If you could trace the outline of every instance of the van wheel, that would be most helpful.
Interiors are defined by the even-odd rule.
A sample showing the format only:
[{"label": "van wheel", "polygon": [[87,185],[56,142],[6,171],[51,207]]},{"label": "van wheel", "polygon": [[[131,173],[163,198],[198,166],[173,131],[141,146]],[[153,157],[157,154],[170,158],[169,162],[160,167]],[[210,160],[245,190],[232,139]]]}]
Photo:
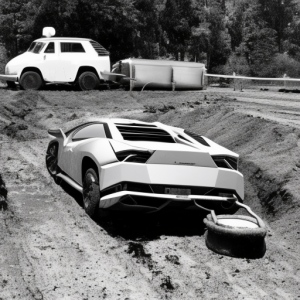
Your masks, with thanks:
[{"label": "van wheel", "polygon": [[87,71],[89,72],[84,72],[79,76],[78,80],[78,84],[80,88],[83,91],[97,89],[100,83],[98,77],[92,72]]},{"label": "van wheel", "polygon": [[32,71],[27,71],[29,72],[25,72],[21,77],[20,84],[25,90],[39,90],[43,83],[43,81],[40,75],[36,72]]},{"label": "van wheel", "polygon": [[16,83],[12,81],[7,81],[6,84],[7,82],[7,87],[10,88],[15,88],[16,87]]}]

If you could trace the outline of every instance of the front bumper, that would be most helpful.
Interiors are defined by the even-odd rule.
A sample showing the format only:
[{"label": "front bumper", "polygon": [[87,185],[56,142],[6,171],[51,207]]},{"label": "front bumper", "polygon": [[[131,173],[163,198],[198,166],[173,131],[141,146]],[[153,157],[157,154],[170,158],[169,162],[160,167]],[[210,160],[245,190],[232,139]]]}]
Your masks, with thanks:
[{"label": "front bumper", "polygon": [[0,74],[0,80],[6,81],[10,81],[17,82],[18,80],[18,76],[16,75],[8,75]]}]

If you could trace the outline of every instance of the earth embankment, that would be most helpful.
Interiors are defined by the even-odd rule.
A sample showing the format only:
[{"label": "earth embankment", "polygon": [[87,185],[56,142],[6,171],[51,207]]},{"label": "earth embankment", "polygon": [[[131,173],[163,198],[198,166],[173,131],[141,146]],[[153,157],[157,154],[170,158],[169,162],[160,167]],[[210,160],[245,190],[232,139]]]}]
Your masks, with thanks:
[{"label": "earth embankment", "polygon": [[[53,91],[29,92],[0,89],[0,172],[8,190],[7,209],[0,212],[0,298],[5,299],[221,299],[295,299],[300,297],[300,228],[299,224],[300,202],[299,194],[300,168],[300,102],[297,95],[255,91],[233,92],[228,89],[212,89],[196,92],[154,92],[95,91],[91,92]],[[206,248],[203,234],[204,228],[201,217],[183,214],[157,216],[127,219],[122,216],[110,216],[95,223],[83,211],[80,196],[65,185],[56,185],[48,174],[45,165],[45,153],[48,142],[47,128],[59,128],[68,129],[83,121],[101,117],[120,117],[151,121],[157,121],[195,131],[240,154],[239,169],[245,178],[245,203],[261,216],[268,226],[267,251],[264,258],[256,260],[230,258],[213,253]]]}]

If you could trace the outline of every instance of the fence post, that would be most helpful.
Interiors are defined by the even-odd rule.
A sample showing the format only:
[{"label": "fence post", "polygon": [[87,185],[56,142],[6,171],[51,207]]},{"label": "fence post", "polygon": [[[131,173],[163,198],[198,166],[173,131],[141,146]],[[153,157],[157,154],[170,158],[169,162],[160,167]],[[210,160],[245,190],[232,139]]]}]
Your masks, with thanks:
[{"label": "fence post", "polygon": [[202,80],[203,86],[203,90],[206,90],[208,85],[208,77],[204,75],[207,73],[207,69],[204,67],[203,71]]},{"label": "fence post", "polygon": [[[233,82],[233,87],[234,85],[233,91],[237,90],[236,89],[236,80],[234,77]],[[233,72],[233,76],[236,76],[236,74],[237,73]]]},{"label": "fence post", "polygon": [[[287,86],[287,82],[288,81],[284,80],[284,87],[286,90]],[[285,73],[283,76],[283,78],[288,78],[287,74]]]}]

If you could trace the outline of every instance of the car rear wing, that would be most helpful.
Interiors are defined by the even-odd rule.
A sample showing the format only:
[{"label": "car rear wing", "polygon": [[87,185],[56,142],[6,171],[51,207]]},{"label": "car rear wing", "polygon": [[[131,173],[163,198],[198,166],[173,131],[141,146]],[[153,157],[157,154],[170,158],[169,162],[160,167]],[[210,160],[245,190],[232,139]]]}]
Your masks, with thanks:
[{"label": "car rear wing", "polygon": [[63,142],[63,146],[65,146],[67,139],[67,138],[65,134],[62,130],[63,129],[50,129],[49,128],[48,133],[50,137],[51,138],[55,138],[62,141]]}]

